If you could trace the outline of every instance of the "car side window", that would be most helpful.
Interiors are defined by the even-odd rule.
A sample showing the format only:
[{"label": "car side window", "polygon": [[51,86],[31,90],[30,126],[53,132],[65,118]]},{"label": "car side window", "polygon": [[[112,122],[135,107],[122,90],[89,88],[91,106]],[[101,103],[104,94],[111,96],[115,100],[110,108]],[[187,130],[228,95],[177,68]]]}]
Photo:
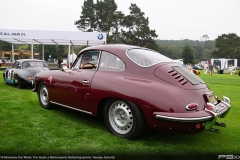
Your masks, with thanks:
[{"label": "car side window", "polygon": [[78,59],[77,61],[72,68],[75,69],[92,69],[96,70],[98,62],[99,56],[100,51],[87,51],[89,52],[85,52],[80,55],[81,56],[76,58]]},{"label": "car side window", "polygon": [[124,71],[125,69],[125,65],[124,63],[120,58],[113,54],[108,52],[102,51],[101,54],[100,63],[99,61],[99,66],[98,70],[103,71]]},{"label": "car side window", "polygon": [[23,62],[23,66],[22,64],[23,69],[26,68],[30,67],[30,66],[29,62]]},{"label": "car side window", "polygon": [[13,68],[18,69],[22,68],[21,67],[21,66],[19,62],[16,62],[13,64]]}]

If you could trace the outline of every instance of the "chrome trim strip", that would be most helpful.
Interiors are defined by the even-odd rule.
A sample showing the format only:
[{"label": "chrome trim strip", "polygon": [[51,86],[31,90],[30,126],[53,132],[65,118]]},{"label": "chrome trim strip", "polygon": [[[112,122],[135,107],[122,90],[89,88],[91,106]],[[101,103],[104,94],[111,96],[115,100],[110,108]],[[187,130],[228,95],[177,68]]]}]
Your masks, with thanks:
[{"label": "chrome trim strip", "polygon": [[221,102],[227,106],[229,108],[232,106],[226,102],[222,101]]},{"label": "chrome trim strip", "polygon": [[156,115],[156,118],[159,119],[163,119],[172,121],[187,122],[193,122],[206,121],[210,120],[214,117],[211,116],[208,116],[196,118],[185,118],[173,117],[160,115]]},{"label": "chrome trim strip", "polygon": [[89,112],[82,110],[78,109],[68,106],[55,102],[51,101],[49,102],[51,103],[65,107],[71,109],[85,113],[92,115],[92,114],[93,113]]},{"label": "chrome trim strip", "polygon": [[220,116],[226,112],[229,108],[226,108],[221,111],[217,113],[217,116]]}]

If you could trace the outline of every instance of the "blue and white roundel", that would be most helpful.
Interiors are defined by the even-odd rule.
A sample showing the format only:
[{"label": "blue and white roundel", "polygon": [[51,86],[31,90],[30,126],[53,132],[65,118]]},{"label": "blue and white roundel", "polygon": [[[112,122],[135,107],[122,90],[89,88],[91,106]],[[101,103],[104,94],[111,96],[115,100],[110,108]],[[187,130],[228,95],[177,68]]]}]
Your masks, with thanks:
[{"label": "blue and white roundel", "polygon": [[98,37],[99,40],[102,40],[103,39],[103,35],[101,34],[99,34]]}]

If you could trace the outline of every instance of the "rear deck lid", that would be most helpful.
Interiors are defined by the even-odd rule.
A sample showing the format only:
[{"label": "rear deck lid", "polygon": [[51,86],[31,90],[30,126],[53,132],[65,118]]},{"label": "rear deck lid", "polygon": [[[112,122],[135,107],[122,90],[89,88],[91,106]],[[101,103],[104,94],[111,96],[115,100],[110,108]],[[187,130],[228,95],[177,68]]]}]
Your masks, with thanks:
[{"label": "rear deck lid", "polygon": [[207,87],[204,81],[187,68],[176,63],[167,63],[165,64],[164,64],[155,69],[154,73],[156,77],[157,77],[167,82],[179,87],[186,89],[196,89],[205,88]]}]

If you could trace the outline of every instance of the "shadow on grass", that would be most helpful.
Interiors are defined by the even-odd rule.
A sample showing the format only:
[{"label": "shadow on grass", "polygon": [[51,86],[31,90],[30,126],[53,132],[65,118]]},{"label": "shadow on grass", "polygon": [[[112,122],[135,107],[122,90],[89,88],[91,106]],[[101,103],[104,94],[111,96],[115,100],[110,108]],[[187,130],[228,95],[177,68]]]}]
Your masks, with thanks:
[{"label": "shadow on grass", "polygon": [[29,86],[23,86],[19,88],[17,85],[12,84],[3,82],[2,85],[6,85],[7,86],[12,88],[10,89],[16,89],[23,90],[27,90],[32,91],[33,88]]},{"label": "shadow on grass", "polygon": [[[215,133],[210,132],[206,131],[201,132],[203,133],[191,134],[178,134],[165,132],[157,130],[148,127],[143,137],[133,141],[127,140],[128,141],[132,142],[136,141],[151,145],[159,142],[169,144],[177,144],[175,143],[182,144],[194,144],[196,140],[196,138],[200,137],[204,135],[204,137],[206,133],[212,135],[211,137],[213,137],[217,134]],[[103,117],[93,117],[90,115],[81,112],[66,108],[60,106],[54,105],[54,108],[49,111],[57,113],[65,118],[69,119],[72,121],[76,121],[82,125],[84,125],[87,127],[105,131],[108,132],[108,131],[104,123]],[[113,137],[117,138],[119,138],[114,135],[112,135]]]},{"label": "shadow on grass", "polygon": [[104,128],[104,122],[102,117],[94,117],[88,114],[78,111],[76,111],[72,109],[67,108],[53,104],[53,108],[47,111],[49,111],[57,113],[63,117],[69,120],[77,122],[87,126],[91,128],[100,129]]}]

